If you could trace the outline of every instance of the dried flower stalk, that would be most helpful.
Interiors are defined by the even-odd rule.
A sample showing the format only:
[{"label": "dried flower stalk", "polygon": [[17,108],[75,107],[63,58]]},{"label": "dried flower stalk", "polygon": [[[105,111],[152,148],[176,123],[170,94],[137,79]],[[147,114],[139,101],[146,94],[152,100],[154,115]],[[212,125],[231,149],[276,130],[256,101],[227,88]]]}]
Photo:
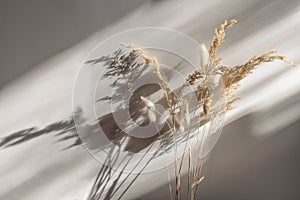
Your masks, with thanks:
[{"label": "dried flower stalk", "polygon": [[[218,50],[223,43],[225,36],[225,30],[231,27],[237,23],[237,20],[234,19],[229,22],[225,21],[219,28],[215,30],[215,35],[211,43],[209,50],[209,61],[205,55],[207,54],[206,49],[204,45],[201,46],[201,54],[200,52],[202,70],[197,70],[188,76],[187,82],[191,85],[195,84],[197,80],[201,79],[208,75],[215,75],[220,74],[225,86],[226,106],[226,110],[233,110],[233,103],[241,98],[234,97],[234,91],[239,87],[239,82],[248,76],[258,65],[269,62],[273,62],[277,60],[285,62],[288,66],[296,66],[295,64],[288,60],[285,56],[277,55],[275,51],[271,51],[263,54],[259,56],[253,56],[250,60],[243,64],[233,67],[228,67],[220,65],[221,60],[220,58],[216,58]],[[194,200],[196,191],[195,189],[198,185],[204,178],[196,179],[201,173],[202,163],[196,165],[196,169],[192,172],[190,165],[191,156],[189,157],[188,180],[188,185],[190,182],[191,173],[193,173],[194,177],[192,186],[191,191],[191,195],[187,194],[187,196]],[[210,106],[210,100],[208,90],[205,82],[198,85],[198,93],[201,94],[200,99],[201,104],[202,102],[204,114],[208,114]],[[208,70],[208,66],[210,67]],[[204,124],[202,123],[200,126]]]},{"label": "dried flower stalk", "polygon": [[236,24],[237,22],[237,20],[235,19],[233,19],[228,22],[227,21],[227,20],[222,24],[221,25],[218,29],[215,29],[215,35],[211,43],[209,51],[210,58],[213,62],[214,60],[214,66],[218,65],[220,61],[220,59],[216,59],[216,57],[219,47],[222,45],[225,38],[225,30],[230,28]]}]

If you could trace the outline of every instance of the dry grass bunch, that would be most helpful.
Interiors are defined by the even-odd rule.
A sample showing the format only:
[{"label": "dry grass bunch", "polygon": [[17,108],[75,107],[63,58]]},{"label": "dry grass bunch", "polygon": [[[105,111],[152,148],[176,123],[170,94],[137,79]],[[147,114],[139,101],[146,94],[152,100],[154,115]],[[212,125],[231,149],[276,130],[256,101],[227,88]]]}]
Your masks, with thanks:
[{"label": "dry grass bunch", "polygon": [[[211,99],[207,84],[207,81],[219,81],[217,80],[209,80],[206,78],[203,82],[203,77],[211,74],[214,78],[212,79],[220,79],[224,82],[226,101],[226,109],[231,110],[235,101],[239,99],[233,95],[239,85],[240,81],[247,77],[257,66],[267,62],[282,61],[291,66],[295,66],[295,64],[288,60],[285,56],[277,55],[275,51],[267,52],[259,56],[254,56],[242,65],[238,65],[233,67],[220,64],[222,59],[217,57],[218,50],[224,42],[226,30],[234,26],[237,22],[237,20],[233,19],[228,22],[227,20],[216,29],[215,30],[215,35],[208,50],[204,44],[201,45],[200,53],[201,59],[201,69],[195,71],[187,77],[187,84],[183,87],[188,87],[191,85],[197,84],[197,89],[199,94],[199,107],[202,107],[203,111],[200,115],[209,115],[211,111]],[[195,199],[197,188],[200,183],[204,178],[201,173],[203,162],[199,155],[192,155],[191,148],[186,146],[185,151],[188,149],[188,168],[188,176],[187,191],[185,196],[182,196],[181,191],[181,171],[184,160],[185,152],[180,159],[175,161],[175,199]],[[176,136],[178,127],[180,127],[181,118],[185,119],[188,123],[190,120],[188,114],[190,112],[175,112],[179,100],[170,89],[168,82],[160,70],[159,65],[157,60],[149,55],[143,50],[133,46],[129,46],[139,52],[143,59],[153,67],[153,71],[161,81],[160,85],[165,94],[165,98],[167,99],[169,112],[172,113],[170,122],[173,128],[172,131],[174,136]],[[198,146],[199,151],[201,151],[201,143]],[[188,108],[188,102],[185,102],[187,110]],[[203,123],[199,123],[199,127],[205,124]],[[209,116],[206,122],[207,122],[211,119]],[[174,144],[176,150],[176,138]],[[201,83],[196,81],[202,79]],[[183,116],[178,116],[183,114]]]},{"label": "dry grass bunch", "polygon": [[[235,66],[228,66],[221,64],[221,59],[216,56],[225,39],[226,30],[234,26],[238,20],[232,19],[221,24],[219,28],[215,29],[215,34],[208,49],[203,43],[200,47],[200,68],[196,70],[186,77],[186,82],[179,91],[183,91],[190,88],[197,94],[197,104],[196,108],[191,106],[187,100],[183,98],[184,95],[180,93],[176,95],[171,89],[170,84],[160,67],[158,60],[142,49],[133,45],[121,44],[131,50],[128,57],[123,56],[121,62],[118,56],[116,63],[121,63],[122,67],[111,67],[109,73],[113,75],[120,73],[129,73],[142,66],[140,63],[135,63],[138,56],[143,60],[145,66],[151,67],[152,71],[159,80],[159,85],[164,94],[164,98],[169,115],[167,121],[169,128],[169,132],[173,139],[173,146],[175,150],[175,162],[174,166],[175,172],[175,191],[172,192],[171,182],[169,186],[171,197],[177,200],[182,199],[195,199],[198,186],[204,178],[202,174],[203,159],[201,155],[205,141],[204,137],[199,141],[200,134],[205,134],[201,131],[208,131],[208,135],[210,130],[205,130],[205,125],[212,121],[214,117],[232,109],[235,101],[239,99],[233,95],[239,86],[240,81],[247,77],[257,66],[267,62],[282,61],[291,66],[295,66],[295,64],[289,61],[286,57],[279,55],[274,51],[267,52],[259,56],[254,56],[243,64]],[[218,87],[219,82],[223,82],[224,88],[224,93],[223,95],[226,100],[224,110],[215,110],[213,107],[213,94],[211,94],[211,88]],[[147,97],[141,96],[139,98],[147,110],[149,121],[154,122],[158,119],[155,118],[155,103],[150,101]],[[185,164],[188,172],[188,176],[186,192],[182,195],[182,169]],[[177,149],[178,145],[177,142],[179,137],[185,137],[184,151],[178,160]],[[197,114],[198,118],[196,123],[196,133],[192,133],[192,126],[195,126],[192,122],[191,109],[198,110]],[[196,140],[194,150],[188,142],[190,138]],[[113,63],[115,59],[106,59]]]}]

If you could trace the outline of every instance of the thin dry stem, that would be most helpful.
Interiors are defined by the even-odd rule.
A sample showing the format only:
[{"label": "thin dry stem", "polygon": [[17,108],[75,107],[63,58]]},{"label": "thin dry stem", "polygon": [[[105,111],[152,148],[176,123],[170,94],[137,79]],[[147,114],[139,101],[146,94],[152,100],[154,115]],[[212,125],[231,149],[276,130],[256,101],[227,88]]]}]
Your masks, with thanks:
[{"label": "thin dry stem", "polygon": [[191,180],[192,166],[192,161],[191,148],[189,148],[189,152],[188,163],[188,174],[187,189],[187,200],[189,199],[190,187]]},{"label": "thin dry stem", "polygon": [[197,180],[192,184],[192,188],[194,188],[200,184],[204,179],[203,175],[201,178]]}]

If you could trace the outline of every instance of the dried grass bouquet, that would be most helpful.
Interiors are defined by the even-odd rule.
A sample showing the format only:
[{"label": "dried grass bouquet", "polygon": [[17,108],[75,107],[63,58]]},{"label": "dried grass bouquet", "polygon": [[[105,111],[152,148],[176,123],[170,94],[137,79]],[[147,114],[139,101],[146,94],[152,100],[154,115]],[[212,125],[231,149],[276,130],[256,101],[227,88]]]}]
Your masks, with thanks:
[{"label": "dried grass bouquet", "polygon": [[[197,139],[197,137],[206,125],[212,121],[215,117],[228,111],[233,109],[233,103],[240,98],[234,96],[235,92],[239,86],[240,81],[247,77],[258,65],[268,62],[282,61],[291,66],[296,66],[285,57],[277,54],[273,51],[267,52],[259,56],[254,56],[243,64],[235,66],[226,66],[221,63],[221,59],[217,55],[219,49],[223,44],[225,37],[225,31],[236,24],[237,20],[233,19],[223,23],[219,28],[215,29],[215,35],[208,49],[203,43],[200,50],[201,63],[198,63],[201,67],[190,74],[186,77],[186,82],[176,93],[172,90],[169,82],[161,68],[158,60],[152,56],[146,51],[133,45],[121,44],[130,50],[128,53],[117,51],[112,55],[95,60],[88,61],[88,63],[94,64],[98,62],[104,62],[108,67],[104,76],[111,78],[116,77],[114,84],[126,74],[133,73],[139,73],[144,69],[143,66],[150,68],[157,78],[164,97],[162,100],[167,110],[167,126],[155,139],[160,138],[164,142],[161,147],[165,150],[171,148],[175,149],[175,189],[172,189],[172,183],[169,184],[171,199],[195,199],[198,186],[203,179],[201,172],[203,164],[203,158],[201,155],[205,141]],[[147,122],[155,122],[158,120],[155,114],[156,110],[155,102],[153,102],[146,96],[139,95],[138,99],[141,104],[140,109],[144,112],[136,112],[132,114],[132,118],[139,118],[135,115],[144,115]],[[223,95],[226,102],[224,109],[214,109],[213,95],[210,88],[217,87],[219,83],[223,83],[224,91]],[[129,150],[128,141],[140,143],[140,140],[129,136],[122,136],[120,134],[114,138],[114,142],[125,149]],[[197,95],[197,101],[196,106],[189,103],[182,94],[187,90],[192,91]],[[181,176],[184,166],[188,172],[188,176],[186,192],[183,193]],[[182,155],[178,156],[177,150],[178,142],[184,142],[184,151]],[[195,148],[188,142],[191,137],[196,139]],[[197,116],[197,119],[193,121],[194,116],[190,115],[192,109]],[[137,60],[142,58],[143,64]],[[148,141],[149,146],[152,141]],[[146,123],[142,120],[141,124]],[[171,179],[169,173],[169,182]]]}]

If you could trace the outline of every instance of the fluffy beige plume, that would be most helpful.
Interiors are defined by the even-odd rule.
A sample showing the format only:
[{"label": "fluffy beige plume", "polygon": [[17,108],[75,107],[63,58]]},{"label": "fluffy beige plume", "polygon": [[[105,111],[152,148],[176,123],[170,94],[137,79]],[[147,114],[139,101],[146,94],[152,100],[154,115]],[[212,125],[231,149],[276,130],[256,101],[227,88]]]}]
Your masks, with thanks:
[{"label": "fluffy beige plume", "polygon": [[208,64],[210,59],[209,57],[209,53],[207,48],[205,44],[203,43],[200,47],[200,53],[201,63],[201,67],[205,68],[205,66],[206,68]]},{"label": "fluffy beige plume", "polygon": [[155,104],[153,102],[142,96],[140,96],[140,98],[147,108],[153,110],[154,112],[155,108]]}]

